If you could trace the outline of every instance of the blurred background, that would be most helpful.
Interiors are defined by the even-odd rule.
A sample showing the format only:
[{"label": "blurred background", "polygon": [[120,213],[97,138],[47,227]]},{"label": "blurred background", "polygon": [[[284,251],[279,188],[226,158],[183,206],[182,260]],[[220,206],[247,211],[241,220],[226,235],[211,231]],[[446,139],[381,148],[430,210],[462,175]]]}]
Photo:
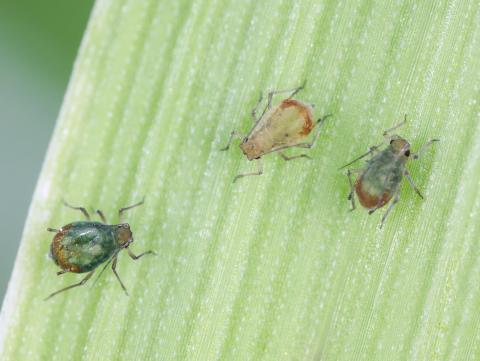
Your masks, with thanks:
[{"label": "blurred background", "polygon": [[[28,209],[47,148],[68,82],[77,51],[94,1],[90,0],[67,1],[63,0],[0,0],[0,231],[0,300],[3,300],[21,236]],[[45,252],[49,249],[46,243]]]}]

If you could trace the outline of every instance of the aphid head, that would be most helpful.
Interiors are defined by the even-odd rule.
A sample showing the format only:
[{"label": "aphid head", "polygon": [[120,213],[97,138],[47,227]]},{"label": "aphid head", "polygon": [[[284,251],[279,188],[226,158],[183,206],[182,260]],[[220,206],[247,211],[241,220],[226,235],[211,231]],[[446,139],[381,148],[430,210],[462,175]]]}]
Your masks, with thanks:
[{"label": "aphid head", "polygon": [[390,146],[394,152],[394,153],[398,155],[402,155],[406,157],[410,157],[410,144],[406,140],[401,137],[397,135],[393,135],[395,136],[392,136],[390,142]]},{"label": "aphid head", "polygon": [[129,244],[133,242],[133,237],[129,224],[125,223],[124,224],[120,224],[116,226],[115,235],[115,239],[117,243],[120,248],[125,248],[129,246]]},{"label": "aphid head", "polygon": [[249,160],[260,158],[263,154],[263,149],[257,145],[257,142],[247,137],[245,137],[240,145],[240,147],[248,159]]}]

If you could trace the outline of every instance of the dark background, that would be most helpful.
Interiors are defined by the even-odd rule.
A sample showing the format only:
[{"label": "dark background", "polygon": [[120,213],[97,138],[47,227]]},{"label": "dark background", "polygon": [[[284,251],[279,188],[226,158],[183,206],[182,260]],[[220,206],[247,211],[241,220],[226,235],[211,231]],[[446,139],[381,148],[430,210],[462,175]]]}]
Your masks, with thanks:
[{"label": "dark background", "polygon": [[[67,1],[63,0],[0,0],[0,231],[0,301],[3,299],[16,255],[28,209],[55,122],[58,115],[79,45],[94,1],[90,0]],[[45,254],[49,246],[45,245]]]}]

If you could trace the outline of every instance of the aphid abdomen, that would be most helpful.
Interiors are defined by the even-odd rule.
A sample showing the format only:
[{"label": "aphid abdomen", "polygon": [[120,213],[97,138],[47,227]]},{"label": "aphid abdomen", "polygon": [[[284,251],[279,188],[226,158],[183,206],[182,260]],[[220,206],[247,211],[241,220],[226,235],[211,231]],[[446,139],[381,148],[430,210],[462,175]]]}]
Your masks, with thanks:
[{"label": "aphid abdomen", "polygon": [[60,266],[63,270],[76,273],[81,273],[91,271],[104,262],[112,255],[116,248],[113,234],[111,226],[96,222],[74,222],[62,228],[54,237],[51,247],[51,255],[56,264]]},{"label": "aphid abdomen", "polygon": [[290,122],[292,130],[296,131],[300,135],[308,135],[314,127],[313,118],[310,106],[301,102],[297,100],[292,99],[288,99],[283,101],[280,105],[280,109],[285,113],[284,116],[286,118],[290,118],[291,122]]},{"label": "aphid abdomen", "polygon": [[355,183],[355,188],[359,201],[363,207],[370,209],[379,208],[388,203],[398,188],[401,181],[404,168],[404,160],[395,155],[388,148],[370,160],[365,167],[363,173],[357,179]]},{"label": "aphid abdomen", "polygon": [[359,177],[355,183],[355,190],[359,201],[362,206],[368,209],[380,208],[386,204],[391,198],[393,193],[387,190],[372,187],[372,184]]},{"label": "aphid abdomen", "polygon": [[272,117],[271,134],[273,142],[273,148],[295,145],[299,143],[310,133],[314,126],[312,113],[310,106],[293,99],[288,99],[280,103],[276,112]]}]

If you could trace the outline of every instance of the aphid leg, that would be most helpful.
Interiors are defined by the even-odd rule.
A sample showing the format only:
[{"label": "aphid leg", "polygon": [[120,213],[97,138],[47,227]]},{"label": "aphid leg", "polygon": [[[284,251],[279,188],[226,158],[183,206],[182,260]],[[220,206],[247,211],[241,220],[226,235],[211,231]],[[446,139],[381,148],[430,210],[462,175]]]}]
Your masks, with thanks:
[{"label": "aphid leg", "polygon": [[373,146],[368,149],[370,150],[355,159],[339,168],[337,169],[339,170],[343,169],[352,164],[364,158],[369,155],[374,153],[377,151],[381,144],[379,145]]},{"label": "aphid leg", "polygon": [[66,273],[70,272],[66,270],[61,270],[56,273],[58,277],[60,275],[61,275],[65,273]]},{"label": "aphid leg", "polygon": [[125,207],[120,209],[119,210],[118,214],[119,214],[120,223],[123,223],[123,213],[126,211],[139,206],[143,205],[145,200],[145,197],[143,197],[143,199],[139,202],[130,206]]},{"label": "aphid leg", "polygon": [[56,233],[60,231],[58,229],[48,228],[47,227],[47,231],[50,232]]},{"label": "aphid leg", "polygon": [[234,138],[243,139],[244,137],[242,134],[235,130],[234,130],[230,133],[230,137],[228,142],[226,146],[225,147],[220,149],[220,151],[227,151],[229,148]]},{"label": "aphid leg", "polygon": [[384,138],[388,140],[389,142],[390,138],[390,133],[395,130],[401,127],[407,123],[407,114],[405,114],[404,117],[404,121],[390,128],[385,130],[383,134]]},{"label": "aphid leg", "polygon": [[412,159],[418,159],[427,149],[430,146],[434,143],[440,141],[439,139],[432,139],[426,143],[416,152],[412,154]]},{"label": "aphid leg", "polygon": [[287,99],[291,99],[294,96],[301,90],[305,87],[306,81],[304,81],[304,82],[300,87],[282,90],[273,90],[268,93],[268,102],[261,115],[256,121],[258,122],[263,116],[266,112],[267,110],[271,109],[272,105],[273,96],[278,94],[285,93],[291,93],[288,97]]},{"label": "aphid leg", "polygon": [[122,288],[128,297],[128,295],[129,295],[127,290],[120,278],[116,270],[117,260],[117,256],[114,256],[112,264],[112,270],[114,273]]},{"label": "aphid leg", "polygon": [[391,211],[396,204],[399,200],[400,196],[400,190],[398,189],[395,194],[392,201],[387,210],[383,216],[381,221],[380,228],[382,228],[385,221]]},{"label": "aphid leg", "polygon": [[260,104],[263,98],[263,96],[261,92],[260,93],[259,98],[255,106],[252,110],[251,113],[252,118],[253,118],[255,123],[256,123],[262,118],[257,118],[257,111]]},{"label": "aphid leg", "polygon": [[312,159],[309,155],[305,154],[302,154],[289,157],[290,156],[285,155],[282,151],[278,151],[279,156],[281,157],[286,161],[295,160],[293,159],[303,158]]},{"label": "aphid leg", "polygon": [[113,258],[116,258],[118,253],[118,250],[105,264],[100,273],[99,273],[91,286],[92,287],[96,284],[99,279],[110,263],[112,262]]},{"label": "aphid leg", "polygon": [[274,95],[285,93],[292,93],[288,96],[287,100],[293,97],[300,91],[305,87],[305,82],[300,86],[295,88],[280,90],[273,90],[268,93],[268,98],[267,109],[270,109],[272,104],[272,100]]},{"label": "aphid leg", "polygon": [[263,174],[263,164],[261,159],[258,159],[257,162],[257,172],[253,172],[249,173],[239,174],[234,178],[233,183],[234,183],[240,178],[247,176],[252,176],[259,175]]},{"label": "aphid leg", "polygon": [[421,193],[415,184],[410,174],[406,168],[404,171],[404,174],[408,181],[410,185],[419,196],[420,198],[424,199],[423,195]]},{"label": "aphid leg", "polygon": [[[377,204],[374,208],[370,209],[369,208],[368,214],[370,215],[372,214],[377,210],[382,207],[381,203],[381,199],[379,199]],[[385,185],[385,182],[384,183]]]},{"label": "aphid leg", "polygon": [[103,223],[107,224],[107,222],[106,218],[103,213],[102,211],[97,209],[96,212],[99,216]]},{"label": "aphid leg", "polygon": [[63,199],[63,204],[68,207],[72,209],[81,211],[83,213],[87,220],[90,220],[90,216],[87,210],[83,207],[76,207],[69,204],[64,200]]},{"label": "aphid leg", "polygon": [[93,274],[95,270],[91,270],[80,282],[77,283],[61,289],[51,294],[46,298],[43,300],[47,300],[58,294],[73,288],[81,286],[84,284],[90,279]]},{"label": "aphid leg", "polygon": [[347,169],[347,175],[349,182],[350,192],[347,198],[347,199],[351,201],[351,206],[353,207],[349,210],[352,211],[354,211],[356,207],[355,205],[354,188],[354,184],[352,180],[352,174],[355,173],[359,173],[363,170],[361,169]]},{"label": "aphid leg", "polygon": [[152,254],[152,255],[156,255],[157,254],[153,251],[147,251],[142,253],[138,255],[135,255],[128,247],[127,249],[128,255],[134,260],[138,260],[140,258],[145,255]]},{"label": "aphid leg", "polygon": [[313,147],[316,143],[319,137],[321,128],[324,122],[328,117],[332,116],[332,114],[328,114],[322,118],[318,119],[316,124],[317,130],[311,142],[309,144],[308,142],[296,144],[291,147],[309,148],[309,149]]}]

